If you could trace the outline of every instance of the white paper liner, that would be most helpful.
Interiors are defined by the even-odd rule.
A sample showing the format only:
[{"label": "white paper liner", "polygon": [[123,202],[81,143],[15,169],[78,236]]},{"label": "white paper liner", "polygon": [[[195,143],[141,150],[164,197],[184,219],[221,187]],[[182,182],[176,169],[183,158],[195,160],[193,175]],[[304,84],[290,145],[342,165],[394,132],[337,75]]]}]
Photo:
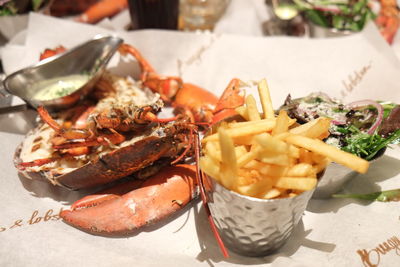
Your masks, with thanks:
[{"label": "white paper liner", "polygon": [[[45,183],[19,178],[11,160],[15,149],[24,136],[10,127],[12,120],[0,123],[1,172],[0,189],[0,266],[161,266],[238,266],[242,265],[261,266],[362,266],[363,262],[357,250],[371,251],[371,262],[378,263],[374,248],[393,237],[400,237],[399,222],[399,203],[374,203],[341,199],[311,200],[303,218],[286,244],[276,254],[263,258],[246,258],[231,253],[231,259],[223,259],[209,227],[204,210],[198,201],[166,222],[150,227],[129,238],[107,238],[89,235],[58,221],[52,220],[29,224],[29,220],[36,209],[41,217],[50,209],[56,212],[85,194],[70,192]],[[24,53],[6,47],[3,51],[3,62],[8,73],[38,61],[39,51],[62,44],[68,48],[86,40],[99,33],[110,33],[119,35],[139,49],[160,74],[176,75],[181,74],[185,81],[197,84],[217,94],[221,93],[231,78],[236,77],[246,80],[268,79],[274,105],[278,107],[289,92],[295,97],[303,96],[313,91],[324,91],[335,97],[341,97],[341,90],[345,90],[342,82],[365,66],[372,65],[364,77],[343,100],[348,101],[365,98],[390,100],[400,103],[400,93],[398,89],[400,74],[400,66],[393,51],[382,39],[372,24],[363,33],[340,39],[318,40],[287,38],[244,37],[231,35],[200,35],[151,30],[132,32],[111,32],[98,27],[70,22],[31,13]],[[344,189],[349,192],[367,192],[397,188],[400,181],[400,150],[389,149],[384,157],[365,175],[357,175]],[[133,74],[138,67],[130,61],[121,63],[118,68],[114,68],[121,60],[117,55],[110,64],[113,71],[125,74]],[[390,249],[385,255],[381,254],[379,266],[397,266],[399,259],[395,249]],[[21,226],[13,226],[18,219]]]}]

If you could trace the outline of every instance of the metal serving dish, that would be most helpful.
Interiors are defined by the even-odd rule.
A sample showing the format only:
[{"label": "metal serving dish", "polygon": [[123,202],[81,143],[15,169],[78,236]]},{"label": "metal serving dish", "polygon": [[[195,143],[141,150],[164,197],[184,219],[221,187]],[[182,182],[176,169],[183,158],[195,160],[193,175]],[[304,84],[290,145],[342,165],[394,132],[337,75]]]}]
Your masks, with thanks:
[{"label": "metal serving dish", "polygon": [[[42,105],[49,109],[63,109],[71,106],[86,96],[100,77],[110,59],[119,47],[123,40],[120,38],[112,36],[104,36],[100,35],[74,48],[70,49],[63,53],[41,61],[35,65],[26,68],[15,72],[11,74],[4,80],[3,84],[6,91],[0,90],[3,95],[11,94],[19,97],[25,101],[31,107],[36,108]],[[83,74],[88,75],[88,80],[80,87],[75,88],[75,90],[64,96],[42,101],[33,97],[42,89],[38,84],[43,81],[55,79],[72,75],[81,75]]]},{"label": "metal serving dish", "polygon": [[[224,243],[230,250],[242,255],[256,257],[264,256],[272,253],[284,245],[287,240],[300,220],[315,189],[304,192],[294,197],[289,198],[271,199],[264,199],[256,198],[239,194],[224,187],[211,177],[205,175],[206,192],[208,197],[208,202],[211,213]],[[240,121],[244,120],[241,116],[237,115],[228,118],[214,125],[205,135],[215,133],[221,123],[235,120]],[[318,174],[318,180],[325,174],[322,172]]]},{"label": "metal serving dish", "polygon": [[226,246],[231,250],[239,254],[253,257],[264,256],[272,253],[284,245],[287,240],[300,220],[312,195],[315,190],[306,191],[295,197],[290,198],[272,199],[261,199],[245,196],[229,190],[225,188],[213,179],[208,176],[208,182],[211,186],[207,193],[210,210],[220,234]]},{"label": "metal serving dish", "polygon": [[323,38],[342,37],[349,36],[356,33],[358,32],[356,32],[348,30],[340,30],[333,28],[326,28],[315,24],[311,22],[308,23],[309,29],[309,33],[311,38]]},{"label": "metal serving dish", "polygon": [[[359,174],[349,168],[339,164],[333,162],[326,168],[325,173],[319,180],[315,191],[312,197],[316,199],[323,199],[330,198],[334,194],[341,190],[346,183],[353,178]],[[382,148],[370,162],[370,166],[378,161],[384,154],[387,148]]]}]

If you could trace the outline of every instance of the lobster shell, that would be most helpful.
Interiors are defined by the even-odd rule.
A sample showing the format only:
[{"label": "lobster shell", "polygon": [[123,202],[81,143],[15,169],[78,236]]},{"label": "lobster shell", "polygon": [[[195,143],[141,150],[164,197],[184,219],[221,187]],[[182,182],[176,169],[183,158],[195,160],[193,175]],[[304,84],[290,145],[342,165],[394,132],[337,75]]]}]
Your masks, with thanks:
[{"label": "lobster shell", "polygon": [[[112,182],[149,166],[154,162],[163,157],[172,156],[180,151],[171,145],[175,143],[175,134],[180,134],[166,128],[166,132],[165,136],[146,136],[139,140],[127,146],[116,149],[70,172],[60,175],[55,174],[50,170],[45,170],[37,172],[28,170],[29,168],[19,171],[22,175],[28,178],[34,179],[51,181],[52,183],[57,184],[72,190],[88,188],[106,184]],[[20,156],[22,144],[17,149],[14,158],[14,164],[17,166],[21,161]],[[182,133],[185,130],[181,129]]]},{"label": "lobster shell", "polygon": [[[72,190],[94,187],[112,182],[149,166],[159,159],[170,158],[170,161],[180,153],[183,148],[181,144],[188,132],[187,124],[175,121],[160,125],[156,123],[151,123],[136,131],[126,134],[126,142],[97,150],[83,158],[74,158],[62,159],[40,166],[21,168],[20,163],[28,161],[27,155],[31,155],[36,159],[52,157],[52,148],[49,146],[52,130],[47,124],[41,123],[27,134],[26,138],[17,148],[14,157],[14,164],[22,175],[31,179],[45,180]],[[117,93],[107,96],[96,104],[96,108],[101,109],[112,107],[121,100],[125,106],[146,105],[151,105],[157,101],[158,97],[149,91],[143,91],[136,83],[123,78],[108,74],[102,79],[110,84]],[[34,144],[31,140],[38,139],[43,140],[44,154],[34,155]],[[93,93],[102,92],[101,88],[93,91]]]}]

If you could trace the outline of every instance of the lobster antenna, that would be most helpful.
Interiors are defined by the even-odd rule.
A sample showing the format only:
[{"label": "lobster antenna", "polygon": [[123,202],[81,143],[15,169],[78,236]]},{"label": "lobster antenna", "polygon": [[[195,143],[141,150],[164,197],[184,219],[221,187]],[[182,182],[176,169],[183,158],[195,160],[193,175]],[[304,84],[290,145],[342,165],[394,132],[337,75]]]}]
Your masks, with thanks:
[{"label": "lobster antenna", "polygon": [[205,191],[205,188],[203,182],[204,172],[200,171],[198,161],[199,163],[200,153],[200,142],[198,133],[196,131],[195,146],[196,170],[196,178],[199,185],[200,190],[200,194],[210,225],[211,229],[223,255],[225,258],[229,258],[229,255],[227,250],[220,236],[217,228],[216,227],[212,216],[208,205],[207,198]]}]

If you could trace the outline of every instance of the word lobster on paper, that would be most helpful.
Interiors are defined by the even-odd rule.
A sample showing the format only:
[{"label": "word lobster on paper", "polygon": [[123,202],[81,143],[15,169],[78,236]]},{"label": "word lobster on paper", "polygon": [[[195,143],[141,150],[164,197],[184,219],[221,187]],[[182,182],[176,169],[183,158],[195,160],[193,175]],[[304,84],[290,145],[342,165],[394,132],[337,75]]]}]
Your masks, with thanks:
[{"label": "word lobster on paper", "polygon": [[348,75],[347,79],[343,80],[342,79],[342,83],[344,87],[345,88],[340,91],[342,98],[343,98],[350,94],[362,81],[364,77],[371,68],[372,66],[372,62],[369,62],[368,65],[364,66],[360,69],[355,71],[352,73]]},{"label": "word lobster on paper", "polygon": [[13,222],[10,226],[4,226],[0,225],[0,233],[9,230],[26,226],[33,225],[39,223],[52,221],[56,221],[61,219],[60,214],[62,212],[63,208],[61,208],[58,213],[55,213],[53,209],[50,209],[45,212],[43,216],[40,216],[41,212],[40,214],[38,210],[33,211],[29,219],[23,220],[25,219],[18,219]]}]

